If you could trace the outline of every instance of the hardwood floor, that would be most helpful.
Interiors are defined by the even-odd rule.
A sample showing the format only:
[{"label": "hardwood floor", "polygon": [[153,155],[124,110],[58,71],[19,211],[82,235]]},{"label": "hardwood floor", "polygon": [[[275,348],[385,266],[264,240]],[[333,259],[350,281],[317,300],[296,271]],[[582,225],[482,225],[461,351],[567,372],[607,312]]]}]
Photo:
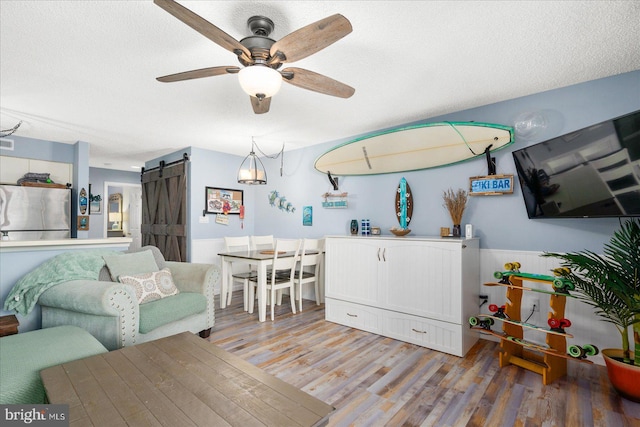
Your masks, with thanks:
[{"label": "hardwood floor", "polygon": [[611,387],[604,366],[570,362],[568,375],[548,386],[543,386],[539,375],[514,366],[499,369],[496,353],[497,343],[481,339],[464,359],[324,321],[324,306],[317,307],[313,301],[304,301],[303,313],[292,314],[288,298],[284,296],[282,306],[276,306],[276,321],[257,322],[257,312],[252,315],[242,311],[242,292],[236,292],[231,305],[221,310],[216,300],[216,323],[208,340],[287,382],[334,406],[336,410],[329,420],[329,426],[591,426],[640,426],[640,405],[619,397]]}]

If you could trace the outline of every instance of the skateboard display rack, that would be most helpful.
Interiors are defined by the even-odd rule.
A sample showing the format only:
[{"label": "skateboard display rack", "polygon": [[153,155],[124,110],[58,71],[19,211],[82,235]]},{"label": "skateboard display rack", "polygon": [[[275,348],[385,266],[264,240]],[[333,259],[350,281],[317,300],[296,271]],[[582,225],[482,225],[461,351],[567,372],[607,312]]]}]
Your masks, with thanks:
[{"label": "skateboard display rack", "polygon": [[[548,319],[564,319],[566,296],[570,296],[567,291],[573,289],[573,284],[559,281],[558,277],[523,273],[519,272],[520,263],[509,263],[504,266],[507,271],[494,273],[494,278],[501,279],[501,284],[507,284],[506,296],[507,300],[503,311],[509,321],[502,321],[503,335],[490,331],[492,335],[500,337],[499,365],[501,368],[512,364],[542,375],[543,384],[547,385],[567,374],[567,344],[566,339],[569,334],[546,333],[546,343],[549,348],[544,350],[538,346],[529,343],[523,339],[523,326],[521,316],[522,300],[523,292],[535,289],[523,287],[523,281],[532,281],[547,284],[553,286],[553,292],[544,291],[550,295],[550,310],[548,314]],[[495,286],[497,283],[486,283],[487,286]],[[537,328],[543,332],[543,328]]]}]

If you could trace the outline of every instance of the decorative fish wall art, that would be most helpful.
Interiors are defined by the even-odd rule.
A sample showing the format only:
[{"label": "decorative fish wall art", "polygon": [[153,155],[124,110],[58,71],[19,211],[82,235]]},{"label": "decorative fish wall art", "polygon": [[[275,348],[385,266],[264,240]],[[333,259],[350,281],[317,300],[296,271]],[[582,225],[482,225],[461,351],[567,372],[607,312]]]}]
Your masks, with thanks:
[{"label": "decorative fish wall art", "polygon": [[282,196],[275,189],[269,193],[268,200],[269,198],[269,203],[272,207],[276,207],[285,212],[294,213],[296,209],[291,202],[286,202],[286,197]]}]

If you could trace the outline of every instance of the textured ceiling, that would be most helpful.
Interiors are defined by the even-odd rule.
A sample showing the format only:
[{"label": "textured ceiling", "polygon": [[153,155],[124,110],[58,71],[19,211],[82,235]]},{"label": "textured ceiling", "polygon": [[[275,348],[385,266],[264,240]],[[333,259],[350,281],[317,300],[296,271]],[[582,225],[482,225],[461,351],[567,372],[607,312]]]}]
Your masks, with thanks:
[{"label": "textured ceiling", "polygon": [[252,15],[270,16],[276,27],[271,36],[275,41],[296,29],[338,12],[351,20],[353,32],[336,43],[310,57],[291,64],[329,76],[356,88],[355,95],[348,99],[334,98],[285,84],[272,101],[269,114],[254,115],[247,95],[240,89],[236,74],[168,84],[156,82],[155,77],[198,68],[222,65],[238,65],[235,57],[149,1],[0,1],[0,128],[8,129],[22,119],[23,123],[15,135],[71,143],[81,140],[90,143],[91,166],[130,170],[131,166],[190,145],[244,156],[249,151],[252,135],[263,151],[274,154],[284,142],[287,150],[294,149],[586,81],[640,69],[640,1],[271,1],[179,1],[238,40],[249,34],[245,21]]}]

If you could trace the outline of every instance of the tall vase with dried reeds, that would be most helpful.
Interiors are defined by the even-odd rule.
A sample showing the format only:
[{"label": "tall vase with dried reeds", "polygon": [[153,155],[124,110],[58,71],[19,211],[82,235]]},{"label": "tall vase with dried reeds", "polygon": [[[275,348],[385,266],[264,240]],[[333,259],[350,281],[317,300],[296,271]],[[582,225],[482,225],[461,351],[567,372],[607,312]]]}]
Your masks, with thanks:
[{"label": "tall vase with dried reeds", "polygon": [[467,192],[462,189],[458,189],[455,193],[451,188],[443,192],[444,207],[448,210],[453,223],[453,235],[457,237],[461,235],[461,226],[462,218],[467,202]]}]

